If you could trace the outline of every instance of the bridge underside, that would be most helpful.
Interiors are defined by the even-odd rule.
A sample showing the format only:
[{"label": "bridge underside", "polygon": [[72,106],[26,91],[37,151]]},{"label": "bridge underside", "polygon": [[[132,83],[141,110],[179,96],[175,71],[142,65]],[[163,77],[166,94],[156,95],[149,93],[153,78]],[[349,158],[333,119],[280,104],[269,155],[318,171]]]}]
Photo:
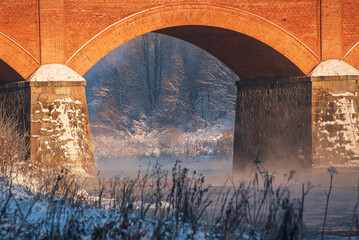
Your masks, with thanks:
[{"label": "bridge underside", "polygon": [[207,51],[227,65],[234,73],[241,78],[275,77],[282,76],[288,77],[295,76],[301,76],[305,75],[303,72],[284,56],[269,46],[253,38],[243,34],[229,30],[220,28],[204,26],[181,26],[177,27],[166,28],[156,32],[159,33],[178,38],[193,44]]}]

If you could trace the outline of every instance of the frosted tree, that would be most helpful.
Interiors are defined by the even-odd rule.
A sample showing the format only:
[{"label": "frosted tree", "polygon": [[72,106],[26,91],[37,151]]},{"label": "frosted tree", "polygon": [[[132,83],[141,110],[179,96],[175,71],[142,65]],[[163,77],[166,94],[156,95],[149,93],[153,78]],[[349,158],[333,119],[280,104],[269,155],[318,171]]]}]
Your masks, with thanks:
[{"label": "frosted tree", "polygon": [[194,46],[187,46],[182,42],[178,42],[175,51],[172,56],[173,64],[172,72],[165,85],[166,87],[165,101],[167,112],[171,112],[175,119],[179,120],[178,117],[185,122],[197,119],[197,120],[201,120],[201,116],[198,115],[198,106],[202,99],[202,93],[201,95],[203,85],[198,81],[200,76],[200,64],[197,62],[199,59],[196,51],[193,51]]},{"label": "frosted tree", "polygon": [[106,75],[102,76],[96,85],[96,102],[101,104],[97,118],[103,118],[102,122],[126,134],[135,133],[141,122],[145,124],[144,129],[150,129],[154,127],[176,125],[187,126],[189,130],[193,127],[197,127],[222,117],[228,114],[232,114],[234,110],[236,75],[223,64],[205,51],[200,51],[197,47],[179,40],[159,34],[151,33],[139,37],[124,45],[121,51],[117,52],[117,57],[107,57],[106,66]]},{"label": "frosted tree", "polygon": [[235,81],[239,79],[236,74],[232,71],[224,64],[220,61],[212,56],[206,53],[202,62],[201,69],[201,78],[199,81],[199,83],[204,85],[203,89],[206,89],[206,102],[210,111],[216,111],[218,114],[218,119],[223,117],[227,114],[234,116],[236,94],[236,90]]},{"label": "frosted tree", "polygon": [[[103,122],[120,130],[120,131],[129,133],[131,131],[136,132],[133,123],[143,119],[143,114],[147,116],[147,121],[150,121],[157,113],[162,100],[163,79],[166,72],[165,68],[168,63],[169,49],[170,39],[160,34],[150,33],[141,36],[131,41],[123,47],[123,51],[117,54],[121,54],[121,60],[115,57],[107,57],[104,68],[108,68],[106,75],[102,76],[96,85],[94,93],[96,97],[95,103],[102,104],[100,111],[104,113],[99,114],[97,118],[107,118]],[[116,125],[115,120],[122,122]]]},{"label": "frosted tree", "polygon": [[158,108],[160,103],[163,86],[163,81],[165,72],[164,70],[168,61],[168,55],[169,39],[160,34],[150,33],[141,36],[133,40],[127,54],[129,58],[128,64],[126,68],[132,72],[126,75],[127,76],[127,80],[131,86],[131,90],[137,94],[137,100],[141,99],[141,103],[147,115],[152,115]]},{"label": "frosted tree", "polygon": [[131,104],[131,96],[129,93],[130,86],[126,80],[126,75],[127,71],[124,70],[113,55],[112,55],[106,59],[106,74],[102,75],[95,84],[94,91],[94,98],[93,103],[100,105],[102,107],[97,112],[95,119],[95,123],[101,125],[102,128],[106,128],[120,135],[131,135],[129,128],[132,121],[134,110]]},{"label": "frosted tree", "polygon": [[227,114],[233,114],[234,110],[235,96],[236,91],[235,84],[237,77],[227,66],[206,52],[200,51],[195,47],[178,41],[177,47],[172,57],[174,64],[170,79],[169,77],[165,84],[166,93],[165,95],[166,111],[172,113],[167,116],[179,115],[183,116],[184,120],[195,120],[200,122],[218,119]]}]

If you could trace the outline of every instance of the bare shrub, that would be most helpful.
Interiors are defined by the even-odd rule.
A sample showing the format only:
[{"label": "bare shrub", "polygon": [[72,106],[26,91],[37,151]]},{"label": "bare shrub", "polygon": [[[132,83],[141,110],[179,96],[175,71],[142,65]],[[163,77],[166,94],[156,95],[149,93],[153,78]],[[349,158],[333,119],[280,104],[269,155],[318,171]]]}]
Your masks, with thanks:
[{"label": "bare shrub", "polygon": [[328,171],[330,175],[330,183],[328,192],[325,192],[326,198],[326,202],[324,218],[322,230],[321,237],[322,240],[324,239],[324,234],[326,222],[329,201],[332,189],[334,187],[333,184],[334,175],[337,174],[338,174],[338,172],[335,167],[331,166],[332,167],[328,168]]},{"label": "bare shrub", "polygon": [[295,172],[289,174],[285,183],[275,187],[274,182],[274,175],[262,169],[258,168],[254,175],[253,180],[247,183],[243,182],[237,186],[230,178],[231,186],[215,187],[205,185],[203,176],[184,168],[177,162],[174,166],[170,178],[165,171],[161,171],[160,165],[155,165],[154,172],[147,171],[143,176],[139,175],[134,179],[110,179],[108,183],[101,182],[98,192],[97,207],[110,192],[110,200],[107,204],[112,209],[117,209],[124,214],[121,225],[101,226],[102,231],[116,231],[119,226],[124,227],[132,226],[129,216],[135,214],[137,220],[141,221],[147,217],[156,219],[152,237],[155,239],[166,234],[170,239],[178,237],[183,229],[189,226],[191,230],[187,238],[194,238],[199,229],[206,229],[209,238],[220,239],[229,239],[256,238],[260,236],[264,239],[300,239],[304,234],[303,214],[305,197],[311,189],[311,185],[303,186],[303,197],[299,199],[291,199],[288,185]]},{"label": "bare shrub", "polygon": [[226,129],[228,130],[224,131],[221,139],[217,141],[217,146],[214,148],[217,150],[217,154],[220,155],[232,154],[233,142],[234,137],[233,134],[234,130],[232,129]]},{"label": "bare shrub", "polygon": [[20,169],[23,164],[27,161],[29,150],[29,145],[27,137],[25,132],[20,132],[18,128],[18,122],[14,116],[7,116],[2,106],[0,106],[0,167],[1,175],[7,177],[16,172],[15,170]]},{"label": "bare shrub", "polygon": [[232,182],[232,187],[218,196],[216,202],[219,206],[220,211],[215,223],[214,234],[217,237],[223,239],[240,239],[244,237],[254,238],[269,239],[299,239],[302,228],[302,218],[303,214],[302,201],[304,201],[305,195],[300,199],[291,199],[288,185],[293,176],[294,172],[291,172],[288,176],[286,183],[275,187],[274,182],[274,175],[263,169],[258,168],[254,175],[253,180],[247,183],[243,182],[237,186]]},{"label": "bare shrub", "polygon": [[160,129],[161,133],[161,141],[160,146],[163,148],[174,148],[179,145],[179,143],[178,138],[183,134],[183,130],[177,127],[166,127],[168,128],[164,128]]}]

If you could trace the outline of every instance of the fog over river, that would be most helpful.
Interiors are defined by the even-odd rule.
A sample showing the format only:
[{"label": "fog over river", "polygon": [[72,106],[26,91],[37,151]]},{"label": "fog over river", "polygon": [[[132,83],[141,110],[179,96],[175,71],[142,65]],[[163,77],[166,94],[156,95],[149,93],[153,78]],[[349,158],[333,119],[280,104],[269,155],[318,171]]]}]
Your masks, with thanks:
[{"label": "fog over river", "polygon": [[[355,206],[358,201],[358,194],[359,168],[337,168],[338,174],[334,174],[333,188],[330,196],[326,226],[325,239],[348,239],[348,237],[359,238],[358,219],[355,219],[354,212],[358,216],[359,209],[355,211]],[[330,176],[326,168],[312,168],[314,169],[297,170],[289,185],[292,197],[301,197],[301,193],[302,183],[313,185],[313,187],[305,198],[304,213],[304,221],[309,239],[318,239],[323,225],[324,214],[326,201],[326,196],[325,192],[328,192],[330,180]],[[232,173],[232,162],[230,157],[219,159],[209,156],[200,156],[195,158],[165,158],[157,159],[162,166],[162,169],[168,170],[169,174],[176,160],[180,160],[181,165],[204,175],[207,183],[217,186],[222,186]],[[149,163],[155,163],[156,159],[152,158],[123,158],[119,159],[97,159],[98,168],[102,176],[112,176],[133,177],[137,175],[139,170],[146,172]],[[238,184],[242,180],[247,181],[251,179],[250,174],[253,176],[253,172],[251,173],[244,173],[239,176],[234,176],[234,182]],[[279,170],[275,173],[275,186],[284,183],[284,171]]]}]

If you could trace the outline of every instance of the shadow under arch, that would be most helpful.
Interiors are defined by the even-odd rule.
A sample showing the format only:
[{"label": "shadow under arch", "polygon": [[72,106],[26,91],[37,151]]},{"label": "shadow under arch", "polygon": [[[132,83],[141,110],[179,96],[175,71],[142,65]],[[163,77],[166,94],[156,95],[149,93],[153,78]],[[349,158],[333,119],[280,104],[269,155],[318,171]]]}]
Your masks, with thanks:
[{"label": "shadow under arch", "polygon": [[[138,36],[155,31],[176,37],[190,42],[202,48],[224,62],[228,66],[240,77],[264,77],[306,75],[320,62],[319,58],[304,44],[288,32],[278,26],[259,16],[242,10],[218,5],[196,4],[177,4],[168,6],[162,6],[146,10],[127,17],[111,25],[96,35],[85,44],[67,60],[66,65],[81,75],[83,75],[95,64],[107,54],[124,43]],[[205,32],[216,39],[210,42],[207,37],[198,37],[200,32]],[[247,64],[240,68],[237,66],[246,62],[238,58],[247,58]],[[244,70],[250,63],[252,67],[245,71]]]}]

